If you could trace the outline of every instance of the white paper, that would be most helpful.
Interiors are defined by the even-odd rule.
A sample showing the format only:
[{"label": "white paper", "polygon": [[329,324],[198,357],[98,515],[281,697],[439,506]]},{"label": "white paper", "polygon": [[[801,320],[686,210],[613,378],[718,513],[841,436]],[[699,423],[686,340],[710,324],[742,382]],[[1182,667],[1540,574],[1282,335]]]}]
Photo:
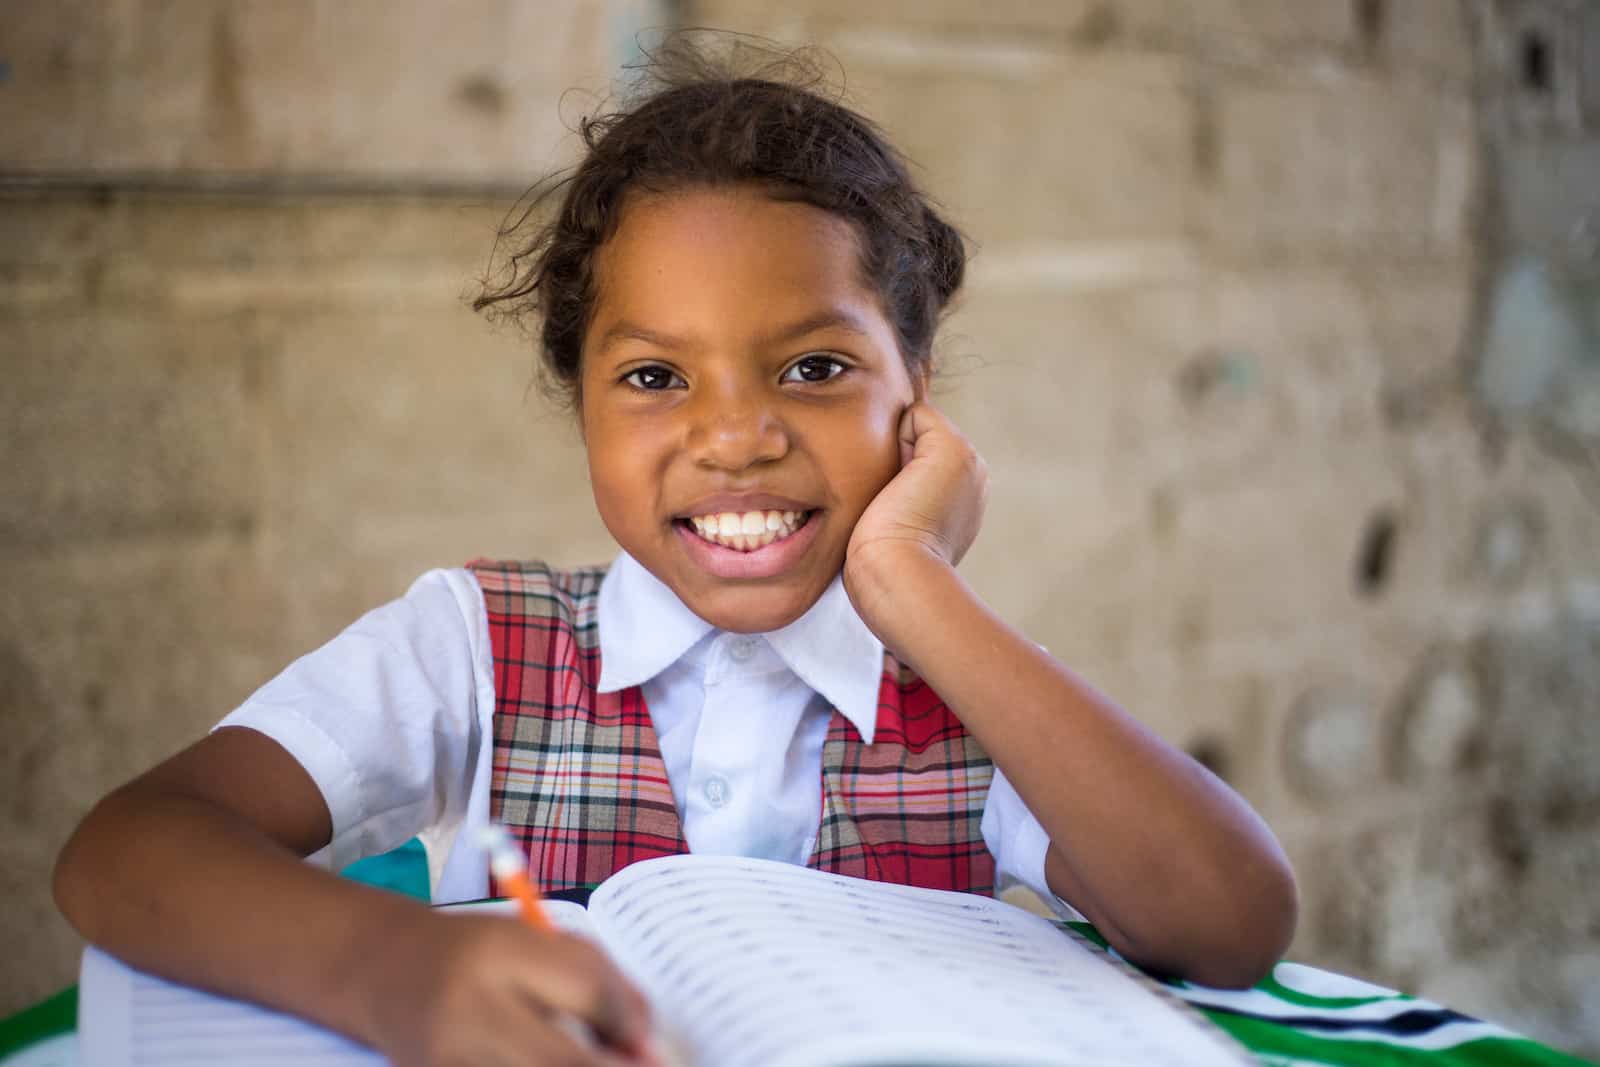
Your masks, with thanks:
[{"label": "white paper", "polygon": [[861,881],[769,861],[701,856],[649,861],[621,871],[596,891],[589,909],[608,946],[677,1029],[697,1061],[719,1067],[897,1063],[1002,1063],[1046,1067],[1180,1064],[1184,1067],[1225,1067],[1252,1062],[1208,1023],[1166,999],[1046,920],[989,898]]},{"label": "white paper", "polygon": [[[134,969],[92,947],[85,950],[80,979],[79,1045],[83,1064],[93,1067],[211,1067],[225,1063],[233,1067],[382,1067],[386,1059],[356,1042],[294,1016],[169,982]],[[593,938],[593,929],[583,908],[570,902],[546,901],[546,911],[558,927]],[[510,913],[516,906],[508,901],[452,906],[450,912],[484,911]]]},{"label": "white paper", "polygon": [[139,972],[92,947],[85,951],[80,980],[80,1051],[84,1064],[99,1067],[210,1065],[225,1063],[242,1067],[268,1067],[292,1063],[298,1067],[376,1067],[386,1060],[348,1039],[291,1016],[185,987]]},{"label": "white paper", "polygon": [[[1121,1064],[1233,1067],[1254,1062],[1202,1018],[1152,990],[1048,921],[989,898],[860,881],[776,862],[682,855],[637,864],[613,876],[594,895],[588,913],[573,903],[546,902],[557,926],[598,939],[651,999],[670,1059],[713,1067],[868,1067],[885,1064],[1003,1064],[1015,1067],[1114,1067]],[[95,1067],[235,1065],[247,1067],[381,1067],[384,1058],[341,1036],[287,1015],[170,983],[137,971],[92,948],[84,953],[79,1034],[82,1062]],[[451,908],[511,910],[509,902]]]},{"label": "white paper", "polygon": [[80,1064],[78,1036],[74,1033],[67,1033],[44,1039],[0,1058],[0,1064],[4,1067],[76,1067]]}]

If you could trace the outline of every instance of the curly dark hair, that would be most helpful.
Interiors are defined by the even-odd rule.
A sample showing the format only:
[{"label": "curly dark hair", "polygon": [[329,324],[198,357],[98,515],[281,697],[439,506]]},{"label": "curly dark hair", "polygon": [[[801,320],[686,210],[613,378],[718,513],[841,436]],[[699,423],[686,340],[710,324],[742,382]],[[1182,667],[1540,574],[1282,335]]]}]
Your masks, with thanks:
[{"label": "curly dark hair", "polygon": [[910,371],[930,370],[932,342],[940,317],[964,279],[966,255],[961,235],[939,215],[911,178],[906,162],[871,121],[818,91],[825,80],[812,53],[795,51],[776,56],[767,45],[755,46],[765,63],[755,74],[733,74],[731,65],[752,47],[742,39],[732,54],[713,59],[703,42],[680,34],[649,54],[631,101],[613,112],[582,119],[578,131],[588,152],[575,169],[532,189],[523,208],[501,228],[498,244],[512,246],[501,283],[486,283],[472,304],[528,326],[538,325],[545,385],[558,400],[580,405],[581,348],[596,300],[594,259],[613,234],[629,192],[662,193],[693,186],[758,185],[776,199],[807,203],[849,220],[858,236],[863,280],[876,292]]}]

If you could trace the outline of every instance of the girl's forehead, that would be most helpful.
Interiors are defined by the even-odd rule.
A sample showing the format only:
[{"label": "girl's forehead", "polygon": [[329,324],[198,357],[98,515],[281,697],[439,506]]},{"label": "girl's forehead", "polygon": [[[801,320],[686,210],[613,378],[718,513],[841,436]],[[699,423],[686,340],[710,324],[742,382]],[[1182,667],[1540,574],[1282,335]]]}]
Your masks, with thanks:
[{"label": "girl's forehead", "polygon": [[806,203],[776,198],[761,188],[732,186],[636,196],[625,203],[616,232],[600,249],[595,262],[595,305],[590,327],[604,332],[615,318],[689,322],[712,320],[732,327],[754,321],[812,316],[832,308],[852,308],[857,316],[881,316],[877,294],[862,278],[860,245],[852,222]]},{"label": "girl's forehead", "polygon": [[852,274],[860,263],[861,247],[854,224],[844,217],[802,201],[777,197],[759,186],[690,187],[679,191],[631,195],[623,204],[615,231],[599,250],[596,261],[601,274],[662,273],[674,264],[695,263],[716,273],[755,269],[767,274],[801,269],[828,274]]}]

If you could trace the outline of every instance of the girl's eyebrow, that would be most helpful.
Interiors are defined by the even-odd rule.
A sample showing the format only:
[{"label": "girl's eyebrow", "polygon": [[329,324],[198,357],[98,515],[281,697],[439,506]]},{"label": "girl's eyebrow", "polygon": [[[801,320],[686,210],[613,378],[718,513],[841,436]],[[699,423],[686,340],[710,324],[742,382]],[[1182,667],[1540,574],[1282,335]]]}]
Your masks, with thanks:
[{"label": "girl's eyebrow", "polygon": [[867,326],[856,313],[845,307],[833,307],[818,312],[787,325],[776,328],[759,338],[759,344],[768,345],[792,341],[825,329],[840,329],[865,337],[871,337]]},{"label": "girl's eyebrow", "polygon": [[[839,329],[867,338],[871,337],[870,331],[859,315],[847,308],[836,307],[823,310],[766,332],[755,340],[762,347],[793,341],[824,329]],[[680,350],[691,346],[692,339],[672,335],[653,330],[628,320],[620,320],[608,328],[600,339],[598,347],[602,351],[621,341],[636,340],[667,350]]]},{"label": "girl's eyebrow", "polygon": [[677,349],[685,347],[686,342],[676,337],[651,330],[627,320],[620,320],[607,329],[601,338],[598,347],[602,351],[622,341],[629,340],[638,340],[663,349]]}]

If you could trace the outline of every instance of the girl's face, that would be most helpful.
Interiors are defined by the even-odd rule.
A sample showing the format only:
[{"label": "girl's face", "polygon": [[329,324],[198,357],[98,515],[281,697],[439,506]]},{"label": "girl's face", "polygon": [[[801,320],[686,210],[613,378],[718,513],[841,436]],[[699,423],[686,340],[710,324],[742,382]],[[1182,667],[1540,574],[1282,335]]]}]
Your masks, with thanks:
[{"label": "girl's face", "polygon": [[875,293],[860,280],[857,239],[850,223],[811,205],[773,200],[760,189],[735,187],[630,197],[615,235],[596,256],[597,301],[584,343],[581,377],[582,419],[593,489],[602,520],[620,545],[674,591],[693,612],[725,631],[762,632],[781,628],[805,613],[840,571],[852,530],[868,503],[899,469],[898,421],[918,394]]}]

